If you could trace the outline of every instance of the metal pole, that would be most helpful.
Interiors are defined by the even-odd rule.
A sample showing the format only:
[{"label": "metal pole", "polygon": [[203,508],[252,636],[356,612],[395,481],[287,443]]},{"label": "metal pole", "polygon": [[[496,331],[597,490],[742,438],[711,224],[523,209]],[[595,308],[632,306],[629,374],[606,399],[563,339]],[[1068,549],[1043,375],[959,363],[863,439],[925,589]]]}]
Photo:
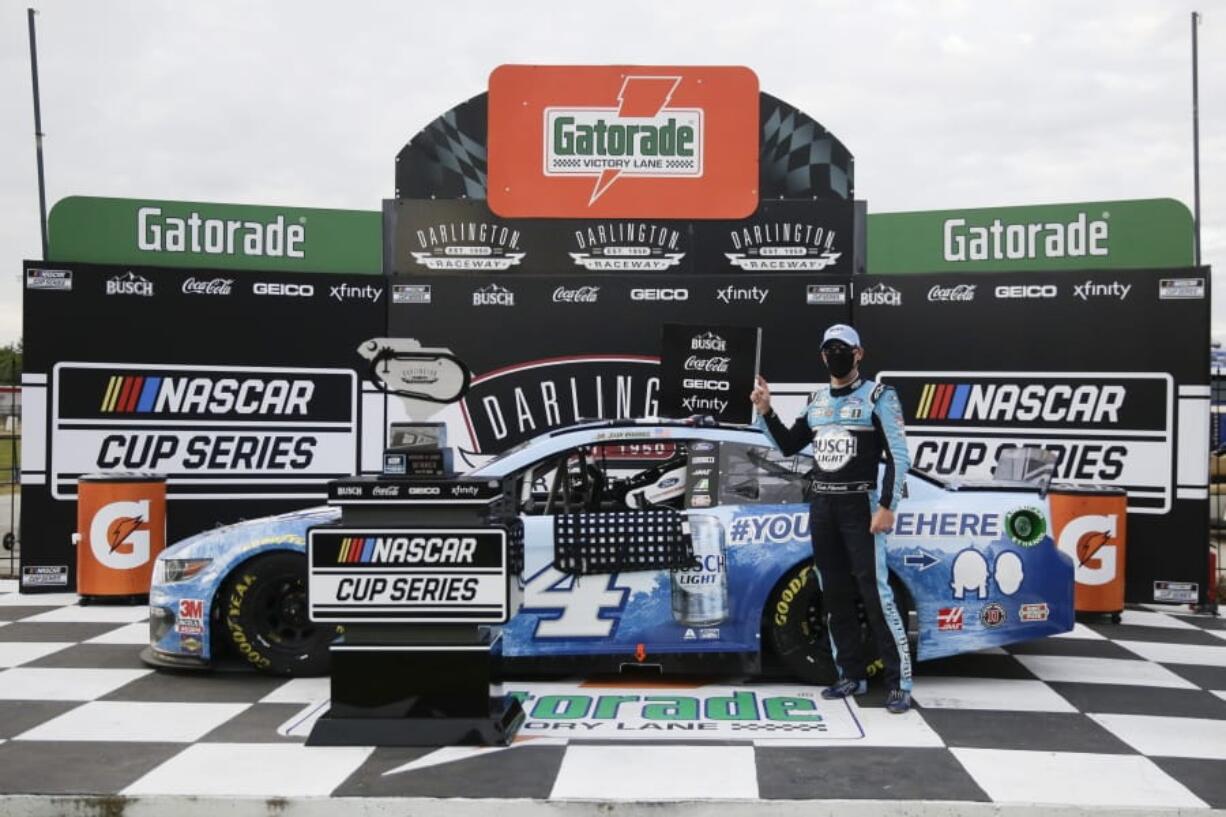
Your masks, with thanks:
[{"label": "metal pole", "polygon": [[37,168],[42,250],[42,260],[47,260],[48,252],[47,217],[44,172],[41,119],[40,95],[39,91],[35,23],[36,9],[28,8],[28,21],[29,43],[32,77]]},{"label": "metal pole", "polygon": [[1201,219],[1200,196],[1199,153],[1198,70],[1198,28],[1201,16],[1194,10],[1191,14],[1192,53],[1192,98],[1193,132],[1194,190],[1194,259],[1197,267],[1201,266]]}]

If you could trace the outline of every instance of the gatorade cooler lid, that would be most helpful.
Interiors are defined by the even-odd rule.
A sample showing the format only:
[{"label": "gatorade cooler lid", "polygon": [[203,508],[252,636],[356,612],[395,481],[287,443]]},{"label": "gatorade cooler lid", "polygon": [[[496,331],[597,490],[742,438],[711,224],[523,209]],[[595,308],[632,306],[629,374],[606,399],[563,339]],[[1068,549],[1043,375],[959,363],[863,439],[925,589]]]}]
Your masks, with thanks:
[{"label": "gatorade cooler lid", "polygon": [[163,474],[144,472],[109,472],[83,475],[78,478],[78,482],[146,483],[166,482],[167,477]]}]

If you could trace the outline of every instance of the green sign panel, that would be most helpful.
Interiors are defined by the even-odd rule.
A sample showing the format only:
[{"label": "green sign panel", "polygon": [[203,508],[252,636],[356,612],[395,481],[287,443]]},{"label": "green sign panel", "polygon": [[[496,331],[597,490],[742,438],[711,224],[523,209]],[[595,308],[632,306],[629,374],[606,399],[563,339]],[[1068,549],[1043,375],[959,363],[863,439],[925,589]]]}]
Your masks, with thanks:
[{"label": "green sign panel", "polygon": [[867,236],[869,273],[878,274],[990,271],[1188,267],[1193,265],[1193,220],[1186,206],[1174,199],[1149,199],[956,210],[869,214]]},{"label": "green sign panel", "polygon": [[58,201],[49,214],[49,261],[207,268],[380,274],[382,270],[382,229],[380,212],[73,196]]}]

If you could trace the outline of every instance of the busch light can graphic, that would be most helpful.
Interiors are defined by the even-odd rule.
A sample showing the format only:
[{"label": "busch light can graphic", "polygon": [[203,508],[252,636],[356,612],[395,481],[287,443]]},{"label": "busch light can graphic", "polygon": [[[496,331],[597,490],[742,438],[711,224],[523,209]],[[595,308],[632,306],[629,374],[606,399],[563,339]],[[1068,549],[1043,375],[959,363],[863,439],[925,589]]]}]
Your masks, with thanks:
[{"label": "busch light can graphic", "polygon": [[723,527],[715,516],[691,514],[688,518],[696,564],[689,569],[674,569],[671,573],[671,598],[673,617],[676,622],[685,626],[710,626],[720,623],[728,617],[728,599],[725,538]]}]

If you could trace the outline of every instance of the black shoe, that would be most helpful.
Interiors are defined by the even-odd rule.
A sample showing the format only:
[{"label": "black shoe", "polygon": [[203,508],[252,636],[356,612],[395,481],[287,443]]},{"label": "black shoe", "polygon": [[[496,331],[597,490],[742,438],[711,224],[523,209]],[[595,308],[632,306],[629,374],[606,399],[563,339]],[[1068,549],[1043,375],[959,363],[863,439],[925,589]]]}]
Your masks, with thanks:
[{"label": "black shoe", "polygon": [[835,700],[857,695],[864,695],[867,691],[867,680],[862,680],[842,679],[833,685],[821,691],[821,698],[828,700]]},{"label": "black shoe", "polygon": [[886,705],[887,710],[893,714],[901,714],[907,712],[911,707],[911,697],[909,692],[899,689],[892,689],[889,693],[887,698]]}]

